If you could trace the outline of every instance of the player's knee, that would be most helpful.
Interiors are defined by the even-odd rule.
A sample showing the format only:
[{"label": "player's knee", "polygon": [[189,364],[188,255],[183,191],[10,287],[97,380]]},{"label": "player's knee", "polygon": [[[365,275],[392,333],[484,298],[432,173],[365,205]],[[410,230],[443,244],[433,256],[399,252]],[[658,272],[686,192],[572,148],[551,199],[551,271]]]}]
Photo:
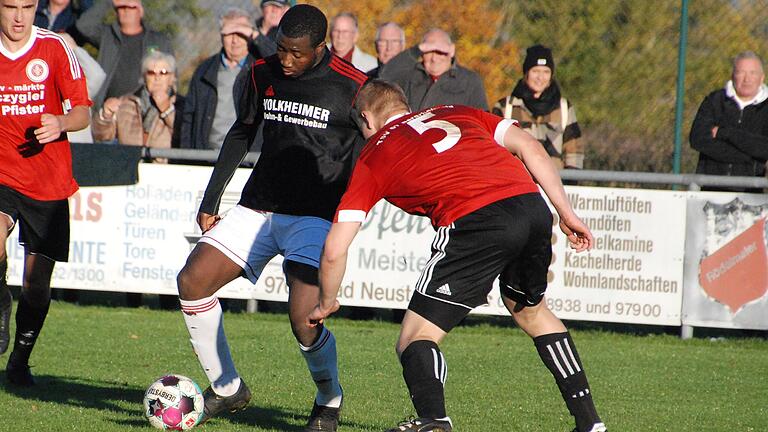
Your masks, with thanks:
[{"label": "player's knee", "polygon": [[50,290],[51,274],[47,272],[25,271],[22,280],[22,285],[25,289],[36,292],[44,292]]},{"label": "player's knee", "polygon": [[314,345],[320,335],[320,327],[310,327],[307,322],[300,320],[295,320],[291,316],[291,330],[296,340],[303,346],[308,347]]},{"label": "player's knee", "polygon": [[39,308],[43,308],[50,300],[51,293],[50,284],[50,279],[46,279],[38,277],[24,277],[22,285],[24,296],[28,303],[34,307]]},{"label": "player's knee", "polygon": [[193,300],[198,299],[200,290],[195,287],[200,286],[196,282],[199,278],[195,276],[195,271],[187,265],[184,266],[177,276],[177,285],[179,297],[186,300]]},{"label": "player's knee", "polygon": [[519,303],[513,310],[512,314],[516,322],[522,326],[526,324],[530,324],[534,323],[538,320],[541,315],[542,308],[545,307],[545,303],[542,302],[534,306],[523,306]]}]

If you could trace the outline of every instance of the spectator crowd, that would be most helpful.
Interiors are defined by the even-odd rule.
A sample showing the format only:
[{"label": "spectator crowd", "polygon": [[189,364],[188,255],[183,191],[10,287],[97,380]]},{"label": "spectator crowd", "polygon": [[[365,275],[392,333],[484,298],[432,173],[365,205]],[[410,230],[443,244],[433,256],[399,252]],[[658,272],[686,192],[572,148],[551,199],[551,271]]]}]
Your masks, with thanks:
[{"label": "spectator crowd", "polygon": [[[257,20],[247,10],[231,7],[219,17],[220,50],[202,61],[195,70],[185,97],[178,93],[176,64],[170,37],[149,27],[144,19],[145,11],[141,0],[40,0],[34,25],[63,34],[83,68],[88,81],[89,94],[94,103],[92,127],[72,135],[74,142],[104,142],[160,148],[219,149],[239,110],[238,102],[247,73],[254,61],[277,53],[276,33],[281,17],[295,3],[291,0],[252,0],[261,11]],[[585,145],[573,102],[565,97],[555,77],[554,53],[547,46],[535,45],[527,48],[523,62],[523,75],[509,93],[489,106],[481,75],[462,64],[451,34],[440,28],[427,29],[420,39],[408,46],[403,28],[395,22],[383,22],[375,30],[375,53],[367,53],[358,44],[359,36],[369,30],[361,27],[353,12],[341,12],[330,18],[327,45],[331,52],[373,78],[379,78],[396,83],[403,89],[412,108],[418,110],[445,104],[467,105],[518,121],[521,127],[538,140],[559,168],[584,169]],[[723,88],[713,92],[703,101],[690,132],[690,146],[699,153],[698,174],[765,176],[768,146],[764,145],[768,91],[765,85],[761,59],[750,50],[735,57],[732,77]],[[94,60],[82,46],[87,43],[99,50]],[[116,20],[105,25],[105,14],[114,9]],[[250,148],[259,150],[262,138],[259,132]]]}]

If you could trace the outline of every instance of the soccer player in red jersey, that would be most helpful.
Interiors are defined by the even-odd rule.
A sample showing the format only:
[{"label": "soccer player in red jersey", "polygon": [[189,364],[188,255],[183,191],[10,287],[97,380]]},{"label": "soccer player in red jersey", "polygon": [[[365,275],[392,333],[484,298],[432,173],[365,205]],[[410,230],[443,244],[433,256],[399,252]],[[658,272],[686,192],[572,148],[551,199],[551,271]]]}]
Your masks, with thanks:
[{"label": "soccer player in red jersey", "polygon": [[67,261],[69,246],[69,209],[67,200],[78,188],[72,174],[71,154],[66,132],[84,129],[89,124],[89,105],[85,77],[75,56],[64,40],[53,32],[33,26],[37,0],[0,0],[0,196],[0,355],[7,350],[9,342],[9,325],[12,298],[6,282],[7,258],[5,243],[17,222],[20,230],[20,242],[25,248],[23,280],[16,315],[16,338],[6,369],[8,383],[21,386],[34,385],[28,361],[47,314],[50,303],[50,283],[55,261]]},{"label": "soccer player in red jersey", "polygon": [[321,300],[307,320],[318,324],[340,307],[336,298],[346,267],[348,249],[368,211],[382,198],[410,213],[429,217],[437,232],[432,245],[432,255],[418,281],[404,319],[396,349],[403,368],[403,375],[418,416],[389,431],[447,432],[453,429],[446,412],[443,392],[448,366],[438,344],[473,308],[484,304],[495,278],[499,277],[503,302],[519,326],[531,337],[541,358],[554,377],[570,413],[575,417],[577,432],[606,431],[594,407],[583,365],[567,329],[543,301],[551,256],[552,215],[531,175],[536,179],[558,213],[560,227],[577,253],[591,249],[594,239],[588,227],[575,214],[564,191],[559,174],[540,144],[511,120],[505,120],[482,111],[462,106],[440,106],[410,114],[406,97],[398,86],[376,79],[362,88],[355,105],[362,117],[364,134],[369,140],[357,162],[325,243],[320,269]]}]

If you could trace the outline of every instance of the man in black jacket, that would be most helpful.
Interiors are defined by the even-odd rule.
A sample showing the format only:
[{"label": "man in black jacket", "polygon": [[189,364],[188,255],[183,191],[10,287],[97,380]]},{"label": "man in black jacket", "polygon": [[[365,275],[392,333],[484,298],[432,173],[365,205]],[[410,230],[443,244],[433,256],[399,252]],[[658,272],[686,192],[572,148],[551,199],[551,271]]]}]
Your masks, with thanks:
[{"label": "man in black jacket", "polygon": [[[700,153],[696,172],[700,174],[736,176],[764,176],[766,172],[766,159],[768,159],[768,88],[764,83],[764,73],[761,59],[752,51],[744,51],[734,58],[732,78],[726,83],[725,88],[714,91],[706,97],[700,106],[690,132],[690,142],[692,147]],[[714,190],[758,193],[762,190],[711,187],[706,190]]]},{"label": "man in black jacket", "polygon": [[193,75],[185,103],[181,132],[180,146],[184,148],[201,149],[217,149],[221,147],[225,136],[237,117],[237,101],[247,83],[246,77],[237,78],[241,71],[248,71],[254,59],[248,52],[248,43],[250,35],[253,31],[250,14],[240,8],[230,8],[222,16],[220,22],[220,30],[222,41],[222,49],[199,65]]}]

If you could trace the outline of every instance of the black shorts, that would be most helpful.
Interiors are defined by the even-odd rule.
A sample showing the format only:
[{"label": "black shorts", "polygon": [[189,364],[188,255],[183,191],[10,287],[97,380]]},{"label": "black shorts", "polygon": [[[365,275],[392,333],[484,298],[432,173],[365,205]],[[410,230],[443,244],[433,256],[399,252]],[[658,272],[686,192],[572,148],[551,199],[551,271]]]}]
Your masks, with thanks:
[{"label": "black shorts", "polygon": [[497,276],[500,280],[501,294],[518,303],[528,306],[536,305],[542,300],[547,284],[547,272],[552,258],[551,241],[553,216],[543,198],[537,192],[500,200],[460,218],[449,226],[439,227],[432,245],[432,255],[418,281],[408,308],[448,332],[463,319],[473,308],[487,303],[487,297]]},{"label": "black shorts", "polygon": [[70,232],[68,200],[41,201],[30,198],[8,187],[0,185],[0,212],[10,216],[14,224],[18,222],[19,226],[19,243],[24,245],[27,253],[38,254],[56,261],[64,262],[68,260]]}]

